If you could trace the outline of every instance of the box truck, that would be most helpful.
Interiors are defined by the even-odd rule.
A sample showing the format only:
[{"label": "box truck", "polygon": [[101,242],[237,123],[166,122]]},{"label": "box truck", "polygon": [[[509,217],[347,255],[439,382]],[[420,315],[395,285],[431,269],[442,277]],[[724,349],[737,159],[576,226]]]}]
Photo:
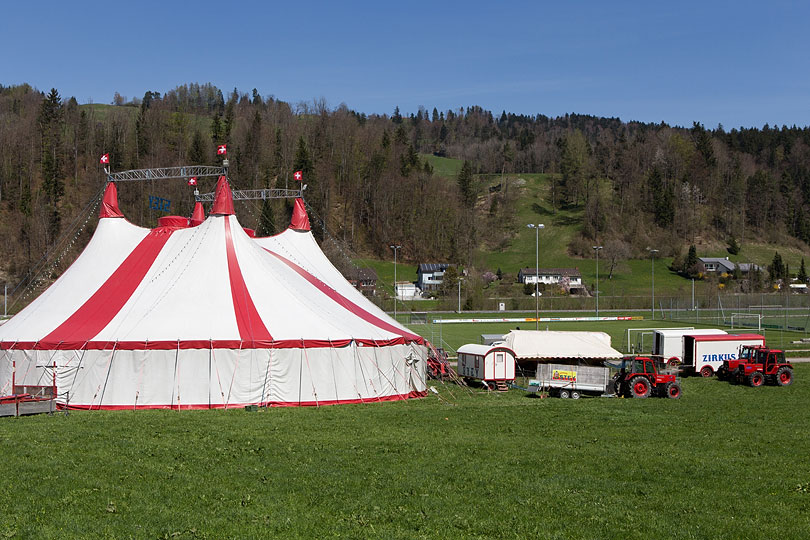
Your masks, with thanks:
[{"label": "box truck", "polygon": [[661,329],[653,331],[653,344],[652,355],[662,357],[667,364],[679,364],[683,362],[684,349],[683,344],[683,335],[709,335],[726,334],[725,331],[718,329],[697,329],[671,328],[669,329]]},{"label": "box truck", "polygon": [[681,369],[687,374],[699,374],[704,377],[712,377],[723,365],[724,361],[737,359],[741,348],[745,346],[750,347],[756,346],[762,348],[765,344],[765,338],[757,334],[716,334],[714,335],[683,335],[684,353]]}]

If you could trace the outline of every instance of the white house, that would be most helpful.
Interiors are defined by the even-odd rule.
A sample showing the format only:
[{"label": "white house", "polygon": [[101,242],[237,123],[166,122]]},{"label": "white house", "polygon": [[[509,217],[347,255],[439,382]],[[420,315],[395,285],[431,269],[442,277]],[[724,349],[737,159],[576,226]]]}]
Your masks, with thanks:
[{"label": "white house", "polygon": [[562,282],[564,278],[568,278],[569,282],[572,287],[582,287],[582,277],[580,271],[576,268],[542,268],[538,271],[534,268],[524,268],[519,271],[518,278],[519,282],[526,284],[538,282],[544,284],[557,284]]},{"label": "white house", "polygon": [[419,293],[416,284],[412,282],[396,282],[396,298],[402,300],[408,300],[413,299],[419,296]]},{"label": "white house", "polygon": [[439,288],[443,281],[445,272],[450,265],[447,263],[423,263],[418,265],[417,276],[418,274],[417,285],[419,289],[424,292],[431,291]]},{"label": "white house", "polygon": [[722,273],[724,272],[730,274],[734,272],[736,266],[738,267],[741,273],[746,274],[751,270],[763,270],[758,265],[751,263],[735,263],[729,260],[728,257],[723,258],[721,257],[716,258],[710,257],[699,257],[698,259],[703,265],[707,273],[708,272],[717,272]]}]

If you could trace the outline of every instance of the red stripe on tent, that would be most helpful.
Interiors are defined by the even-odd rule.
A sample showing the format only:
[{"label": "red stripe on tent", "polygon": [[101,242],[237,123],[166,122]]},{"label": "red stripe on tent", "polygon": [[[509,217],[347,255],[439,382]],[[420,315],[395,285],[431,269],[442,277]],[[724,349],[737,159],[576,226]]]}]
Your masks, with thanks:
[{"label": "red stripe on tent", "polygon": [[45,343],[59,343],[69,340],[73,342],[85,342],[90,340],[106,327],[130,298],[152,265],[173,232],[171,229],[152,230],[138,245],[99,289],[72,315],[41,341]]},{"label": "red stripe on tent", "polygon": [[238,330],[243,341],[267,340],[272,341],[273,339],[259,315],[248,291],[240,269],[233,242],[230,224],[230,219],[225,217],[225,230],[228,268],[232,295]]},{"label": "red stripe on tent", "polygon": [[73,351],[88,350],[176,350],[209,349],[220,350],[265,349],[294,349],[339,348],[349,346],[354,341],[359,347],[386,347],[411,343],[424,344],[424,339],[418,336],[419,340],[400,337],[387,340],[352,339],[336,340],[299,339],[287,340],[251,340],[247,341],[233,340],[187,340],[125,341],[79,341],[69,340],[58,342],[39,341],[15,342],[10,341],[0,343],[0,350],[69,350]]},{"label": "red stripe on tent", "polygon": [[334,301],[352,313],[358,316],[365,321],[370,323],[380,328],[396,334],[416,341],[421,344],[422,338],[418,335],[407,332],[391,324],[368,312],[341,295],[336,291],[298,265],[278,254],[266,248],[263,248],[269,253],[274,256],[294,270],[311,284]]},{"label": "red stripe on tent", "polygon": [[260,403],[207,404],[142,405],[137,406],[129,405],[87,405],[70,403],[67,407],[62,403],[57,403],[58,409],[84,410],[123,410],[172,409],[193,410],[212,409],[242,409],[248,405],[257,405],[263,407],[293,407],[302,406],[306,407],[345,404],[367,404],[383,402],[398,401],[409,399],[423,398],[427,395],[427,391],[412,391],[407,394],[397,394],[385,396],[372,396],[365,398],[356,398],[343,400],[295,401],[290,402],[282,401],[272,401]]}]

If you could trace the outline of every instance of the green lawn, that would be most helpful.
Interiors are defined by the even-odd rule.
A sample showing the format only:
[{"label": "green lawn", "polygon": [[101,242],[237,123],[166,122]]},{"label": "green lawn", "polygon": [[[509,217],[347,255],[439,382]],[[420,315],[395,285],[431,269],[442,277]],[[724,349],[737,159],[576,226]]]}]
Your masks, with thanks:
[{"label": "green lawn", "polygon": [[[803,350],[810,350],[810,343],[795,344],[791,342],[809,336],[803,332],[786,332],[778,330],[766,329],[759,331],[755,329],[725,327],[710,318],[701,318],[697,322],[686,320],[650,320],[648,313],[642,315],[636,312],[619,313],[613,312],[600,315],[611,315],[643,316],[642,320],[593,322],[541,322],[539,326],[541,330],[563,331],[596,331],[608,333],[611,337],[611,346],[622,352],[631,352],[627,347],[627,329],[696,327],[700,328],[720,328],[733,333],[758,333],[764,335],[768,344],[776,348]],[[433,323],[432,321],[459,318],[533,318],[535,313],[469,313],[459,314],[427,314],[429,324],[416,324],[409,326],[413,331],[429,340],[436,346],[446,347],[453,351],[462,345],[470,343],[480,343],[480,334],[505,334],[519,326],[522,330],[535,330],[535,322],[491,323]],[[559,313],[541,313],[540,317],[559,317],[590,316],[594,313]],[[644,341],[644,350],[639,352],[650,352],[652,338],[648,335]],[[638,344],[638,332],[634,330],[631,334],[631,346]],[[401,322],[408,323],[408,314],[400,314],[398,318]],[[810,352],[805,352],[801,356],[810,356]]]},{"label": "green lawn", "polygon": [[440,396],[405,402],[298,409],[203,411],[78,412],[0,421],[3,456],[0,467],[0,538],[516,538],[703,538],[810,538],[810,461],[803,457],[810,440],[810,365],[797,366],[795,384],[788,388],[735,386],[712,379],[685,378],[681,400],[592,398],[578,401],[530,398],[517,389],[501,395],[436,384]]},{"label": "green lawn", "polygon": [[463,164],[463,160],[459,159],[440,157],[429,154],[419,154],[420,157],[426,161],[433,167],[435,175],[453,179],[458,176]]}]

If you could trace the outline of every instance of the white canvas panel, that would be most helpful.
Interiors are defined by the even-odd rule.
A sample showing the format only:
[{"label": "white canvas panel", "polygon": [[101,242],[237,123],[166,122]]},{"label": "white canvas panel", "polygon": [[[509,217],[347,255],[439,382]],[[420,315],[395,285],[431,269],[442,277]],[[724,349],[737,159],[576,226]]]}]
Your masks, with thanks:
[{"label": "white canvas panel", "polygon": [[240,340],[235,318],[228,271],[225,242],[224,217],[213,216],[197,227],[175,231],[129,300],[107,326],[97,335],[96,340],[142,341],[203,340]]},{"label": "white canvas panel", "polygon": [[85,303],[104,283],[148,233],[149,229],[138,227],[121,218],[106,218],[100,219],[96,230],[88,245],[77,259],[52,285],[29,305],[0,327],[0,341],[37,341],[49,334]]},{"label": "white canvas panel", "polygon": [[252,239],[259,245],[289,259],[313,274],[340,294],[365,310],[393,324],[403,331],[409,331],[405,327],[398,323],[347,281],[321,250],[310,231],[298,231],[291,229],[287,229],[283,232],[272,237]]},{"label": "white canvas panel", "polygon": [[235,246],[242,265],[244,278],[259,313],[264,321],[271,321],[272,326],[266,326],[275,339],[309,339],[340,340],[352,337],[356,338],[386,340],[400,336],[361,318],[333,300],[284,263],[263,250],[249,237],[241,231],[234,234]]}]

